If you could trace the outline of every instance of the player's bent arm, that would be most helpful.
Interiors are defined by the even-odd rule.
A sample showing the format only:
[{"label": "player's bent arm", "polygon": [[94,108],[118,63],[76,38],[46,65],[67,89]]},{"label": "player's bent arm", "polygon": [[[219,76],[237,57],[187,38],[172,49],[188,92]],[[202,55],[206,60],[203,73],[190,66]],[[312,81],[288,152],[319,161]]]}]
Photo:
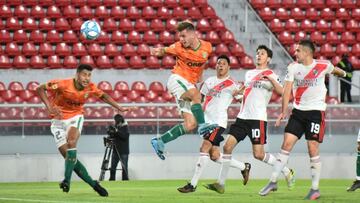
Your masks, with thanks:
[{"label": "player's bent arm", "polygon": [[330,73],[339,77],[346,77],[347,75],[346,71],[343,70],[337,67],[334,67],[333,71]]},{"label": "player's bent arm", "polygon": [[41,85],[36,88],[36,91],[42,101],[45,105],[47,109],[50,109],[51,107],[46,91],[46,85],[44,84]]},{"label": "player's bent arm", "polygon": [[293,84],[293,81],[285,81],[284,88],[282,96],[282,113],[284,116],[287,115],[288,106],[290,98],[292,88]]},{"label": "player's bent arm", "polygon": [[100,98],[101,100],[117,109],[120,111],[126,111],[129,109],[120,106],[117,102],[113,100],[113,98],[108,95],[109,94],[104,93],[103,94]]},{"label": "player's bent arm", "polygon": [[272,84],[274,88],[275,93],[279,95],[282,95],[284,90],[281,84],[274,79],[275,78],[269,77],[268,78],[269,80]]}]

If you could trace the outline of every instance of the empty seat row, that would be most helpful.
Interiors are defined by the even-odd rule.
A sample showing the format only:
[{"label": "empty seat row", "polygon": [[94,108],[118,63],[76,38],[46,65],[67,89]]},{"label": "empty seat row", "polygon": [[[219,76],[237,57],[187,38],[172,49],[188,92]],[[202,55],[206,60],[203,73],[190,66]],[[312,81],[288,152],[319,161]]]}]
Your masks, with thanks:
[{"label": "empty seat row", "polygon": [[284,0],[249,0],[249,1],[254,8],[259,9],[266,7],[269,7],[274,9],[282,7],[285,8],[292,8],[297,7],[306,9],[307,8],[322,8],[327,7],[336,9],[341,7],[346,8],[356,8],[360,7],[360,2],[355,0],[340,0],[342,1],[336,0]]}]

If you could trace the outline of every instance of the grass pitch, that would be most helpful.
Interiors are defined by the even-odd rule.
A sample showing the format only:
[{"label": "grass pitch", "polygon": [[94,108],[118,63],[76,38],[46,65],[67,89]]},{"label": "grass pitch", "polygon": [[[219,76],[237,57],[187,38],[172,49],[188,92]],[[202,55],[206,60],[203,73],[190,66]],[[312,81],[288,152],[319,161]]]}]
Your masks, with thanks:
[{"label": "grass pitch", "polygon": [[[283,180],[279,181],[279,187],[278,191],[271,193],[265,197],[258,196],[258,192],[267,182],[267,180],[250,180],[247,186],[243,186],[241,180],[228,180],[225,190],[225,194],[218,194],[203,187],[203,184],[215,182],[212,180],[201,180],[195,193],[182,194],[178,192],[177,188],[186,185],[186,180],[152,180],[150,181],[128,181],[124,182],[120,181],[110,182],[105,181],[101,183],[109,192],[109,197],[104,198],[99,196],[86,184],[82,182],[73,182],[69,193],[64,193],[58,188],[58,183],[54,182],[18,183],[0,183],[0,202],[42,202],[56,203],[71,202],[77,202],[81,203],[90,202],[105,202],[130,203],[134,202],[155,203],[193,203],[198,202],[205,203],[258,202],[281,202],[286,203],[301,202],[305,202],[303,199],[307,193],[311,184],[310,180],[297,180],[295,188],[289,192]],[[352,183],[351,180],[321,180],[320,185],[321,199],[317,202],[360,202],[360,190],[353,192],[346,192],[346,188]]]}]

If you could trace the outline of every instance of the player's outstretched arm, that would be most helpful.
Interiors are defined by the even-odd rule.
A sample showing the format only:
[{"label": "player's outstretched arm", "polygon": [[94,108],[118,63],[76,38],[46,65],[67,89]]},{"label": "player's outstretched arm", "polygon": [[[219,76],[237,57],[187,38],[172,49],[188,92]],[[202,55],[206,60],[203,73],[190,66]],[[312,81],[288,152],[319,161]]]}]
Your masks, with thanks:
[{"label": "player's outstretched arm", "polygon": [[151,46],[150,50],[150,54],[154,56],[164,56],[165,54],[165,49],[164,47],[160,47],[152,48]]},{"label": "player's outstretched arm", "polygon": [[51,105],[46,92],[46,86],[47,85],[43,84],[36,88],[37,93],[42,101],[45,105],[49,113],[55,116],[55,118],[61,118],[61,113],[60,109],[56,107]]},{"label": "player's outstretched arm", "polygon": [[108,104],[112,106],[121,112],[125,112],[130,110],[133,108],[129,107],[122,107],[107,94],[105,93],[99,98],[103,101]]},{"label": "player's outstretched arm", "polygon": [[331,73],[331,74],[335,75],[339,77],[346,77],[347,75],[346,71],[343,70],[337,67],[335,67]]},{"label": "player's outstretched arm", "polygon": [[287,117],[288,110],[288,106],[290,98],[292,88],[293,84],[293,82],[287,81],[285,81],[284,88],[282,96],[282,108],[281,113],[278,117],[276,121],[275,126],[280,126],[282,120]]}]

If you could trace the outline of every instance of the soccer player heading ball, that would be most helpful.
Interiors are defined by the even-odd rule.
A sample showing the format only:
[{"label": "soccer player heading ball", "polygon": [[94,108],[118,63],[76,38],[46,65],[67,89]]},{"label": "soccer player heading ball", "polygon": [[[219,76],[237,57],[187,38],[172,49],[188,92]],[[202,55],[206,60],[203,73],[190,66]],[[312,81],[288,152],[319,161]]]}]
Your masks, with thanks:
[{"label": "soccer player heading ball", "polygon": [[212,50],[212,45],[208,42],[199,39],[196,34],[194,25],[190,22],[185,21],[178,23],[177,30],[179,34],[180,40],[168,47],[150,48],[151,55],[157,56],[161,56],[168,54],[176,56],[176,63],[167,84],[168,89],[175,98],[180,112],[184,119],[184,123],[175,126],[157,139],[156,137],[151,140],[151,143],[158,156],[163,160],[165,159],[164,152],[164,145],[180,136],[192,131],[198,124],[198,133],[202,136],[210,132],[217,127],[217,125],[205,123],[203,110],[201,104],[201,95],[195,84],[201,79],[204,67]]}]

